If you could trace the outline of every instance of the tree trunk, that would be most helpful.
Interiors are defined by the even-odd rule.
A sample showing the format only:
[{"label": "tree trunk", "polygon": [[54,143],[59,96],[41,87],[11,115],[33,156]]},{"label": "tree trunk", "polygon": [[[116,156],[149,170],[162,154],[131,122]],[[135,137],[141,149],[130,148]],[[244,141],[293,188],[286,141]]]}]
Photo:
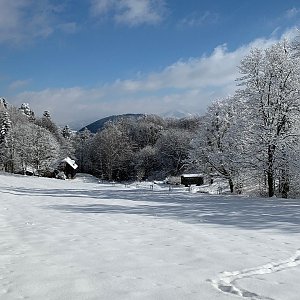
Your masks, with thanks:
[{"label": "tree trunk", "polygon": [[282,198],[286,198],[288,197],[289,187],[290,187],[289,182],[289,175],[287,170],[283,170],[282,173],[281,178],[282,182],[281,189],[281,194]]},{"label": "tree trunk", "polygon": [[232,179],[230,177],[229,180],[230,192],[233,193],[234,191],[234,184]]},{"label": "tree trunk", "polygon": [[227,178],[229,183],[230,191],[232,194],[234,191],[234,184],[231,176],[228,171],[223,167],[225,166],[222,166],[223,175],[227,177],[225,178]]},{"label": "tree trunk", "polygon": [[268,195],[269,197],[273,197],[275,192],[274,185],[274,159],[275,145],[269,145],[268,148],[268,162],[267,177],[268,191]]}]

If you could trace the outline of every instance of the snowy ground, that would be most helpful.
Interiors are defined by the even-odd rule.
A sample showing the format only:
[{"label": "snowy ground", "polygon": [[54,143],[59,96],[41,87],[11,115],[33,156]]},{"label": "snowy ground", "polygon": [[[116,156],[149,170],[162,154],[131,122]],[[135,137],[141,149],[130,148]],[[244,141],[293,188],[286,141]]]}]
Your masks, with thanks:
[{"label": "snowy ground", "polygon": [[6,175],[0,173],[0,299],[8,300],[13,299],[61,300],[104,299],[198,299],[202,300],[221,299],[252,299],[299,300],[300,279],[300,200],[260,199],[200,194],[178,189],[170,190],[159,185],[136,185],[100,184],[92,177],[80,176],[72,181]]}]

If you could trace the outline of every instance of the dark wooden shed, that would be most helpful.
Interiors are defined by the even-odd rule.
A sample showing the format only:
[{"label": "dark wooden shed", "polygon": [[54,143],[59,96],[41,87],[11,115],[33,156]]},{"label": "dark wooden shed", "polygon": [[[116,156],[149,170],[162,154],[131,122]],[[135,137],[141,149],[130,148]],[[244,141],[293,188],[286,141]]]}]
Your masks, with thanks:
[{"label": "dark wooden shed", "polygon": [[186,186],[187,187],[192,185],[196,185],[199,186],[204,184],[204,175],[200,174],[183,174],[181,177],[181,184]]}]

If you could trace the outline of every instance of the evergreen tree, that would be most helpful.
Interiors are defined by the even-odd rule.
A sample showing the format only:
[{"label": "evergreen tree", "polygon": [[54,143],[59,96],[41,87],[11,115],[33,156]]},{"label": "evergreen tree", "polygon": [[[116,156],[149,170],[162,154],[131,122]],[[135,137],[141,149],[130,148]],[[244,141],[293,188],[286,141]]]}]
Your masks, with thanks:
[{"label": "evergreen tree", "polygon": [[67,125],[66,124],[62,130],[62,135],[65,139],[69,139],[70,138],[72,133],[70,127]]},{"label": "evergreen tree", "polygon": [[8,107],[7,101],[4,99],[6,98],[0,97],[0,109],[7,109]]},{"label": "evergreen tree", "polygon": [[49,111],[47,110],[45,110],[43,114],[43,117],[50,119],[51,119],[51,116]]},{"label": "evergreen tree", "polygon": [[10,117],[7,111],[0,111],[0,161],[2,168],[8,169],[7,168],[7,164],[8,148],[8,144],[9,132],[11,128],[11,122]]},{"label": "evergreen tree", "polygon": [[11,123],[10,117],[7,111],[3,111],[5,112],[0,112],[0,143],[3,142],[4,142],[6,135],[7,137],[8,132],[10,129],[12,124]]},{"label": "evergreen tree", "polygon": [[30,108],[29,104],[27,103],[22,103],[20,109],[19,109],[22,113],[28,117],[30,121],[34,121],[35,119],[34,113]]}]

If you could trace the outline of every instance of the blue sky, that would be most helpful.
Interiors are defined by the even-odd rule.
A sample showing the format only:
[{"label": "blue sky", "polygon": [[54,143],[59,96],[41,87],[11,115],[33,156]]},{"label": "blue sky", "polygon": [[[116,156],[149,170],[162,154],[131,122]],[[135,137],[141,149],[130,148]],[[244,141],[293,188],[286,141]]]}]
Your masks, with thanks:
[{"label": "blue sky", "polygon": [[239,62],[249,51],[253,47],[265,47],[285,37],[293,37],[300,26],[300,1],[244,0],[218,0],[214,1],[186,0],[45,0],[0,0],[0,81],[1,95],[11,103],[18,106],[25,101],[40,116],[44,110],[49,110],[54,120],[61,124],[84,124],[112,114],[129,113],[166,113],[172,111],[183,111],[202,114],[212,101],[234,93]]}]

